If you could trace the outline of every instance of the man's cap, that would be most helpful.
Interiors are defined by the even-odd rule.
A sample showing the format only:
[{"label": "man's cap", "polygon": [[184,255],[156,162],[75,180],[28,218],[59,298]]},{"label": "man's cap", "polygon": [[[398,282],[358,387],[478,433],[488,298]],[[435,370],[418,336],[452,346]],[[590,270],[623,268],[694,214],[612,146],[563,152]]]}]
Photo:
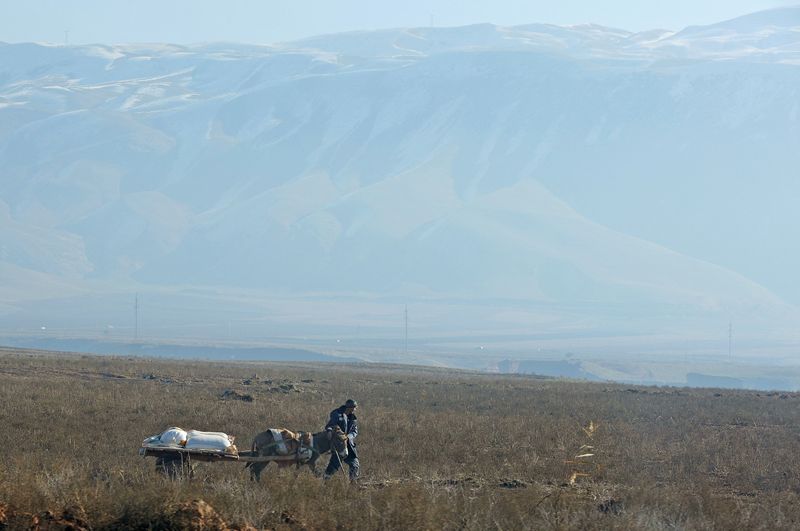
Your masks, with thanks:
[{"label": "man's cap", "polygon": [[356,401],[352,399],[347,399],[344,405],[345,408],[354,408],[358,405]]}]

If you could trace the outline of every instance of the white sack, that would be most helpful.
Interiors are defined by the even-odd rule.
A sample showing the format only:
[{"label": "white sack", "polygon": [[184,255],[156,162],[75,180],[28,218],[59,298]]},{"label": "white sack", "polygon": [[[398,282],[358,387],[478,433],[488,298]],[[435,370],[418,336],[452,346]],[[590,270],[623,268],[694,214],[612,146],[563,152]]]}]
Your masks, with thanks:
[{"label": "white sack", "polygon": [[219,432],[204,432],[192,430],[187,433],[187,441],[185,447],[186,449],[203,450],[213,450],[224,451],[232,445],[232,441],[227,434]]},{"label": "white sack", "polygon": [[146,438],[143,442],[142,445],[144,447],[153,447],[161,445],[160,439],[160,435],[157,435]]},{"label": "white sack", "polygon": [[187,440],[187,432],[177,427],[172,427],[165,431],[160,435],[159,439],[162,444],[174,446],[182,446]]}]

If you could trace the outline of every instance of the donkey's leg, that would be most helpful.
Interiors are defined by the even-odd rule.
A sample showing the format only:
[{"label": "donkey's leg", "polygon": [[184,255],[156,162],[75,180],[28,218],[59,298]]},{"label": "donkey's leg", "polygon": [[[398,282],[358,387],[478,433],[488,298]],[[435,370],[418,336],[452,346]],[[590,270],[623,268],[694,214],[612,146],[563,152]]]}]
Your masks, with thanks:
[{"label": "donkey's leg", "polygon": [[316,462],[319,456],[320,455],[316,454],[307,462],[307,464],[311,471],[314,476],[319,477],[321,473],[317,470],[316,466]]},{"label": "donkey's leg", "polygon": [[251,477],[251,481],[261,482],[260,481],[261,472],[267,467],[268,463],[260,462],[255,463],[251,463],[250,468]]}]

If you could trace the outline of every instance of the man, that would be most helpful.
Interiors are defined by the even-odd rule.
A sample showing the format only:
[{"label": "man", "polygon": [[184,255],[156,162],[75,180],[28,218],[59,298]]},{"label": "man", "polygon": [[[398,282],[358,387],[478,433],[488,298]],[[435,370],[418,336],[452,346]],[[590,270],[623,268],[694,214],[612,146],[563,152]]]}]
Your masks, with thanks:
[{"label": "man", "polygon": [[347,436],[348,455],[345,459],[341,459],[335,451],[331,452],[331,457],[323,478],[328,479],[340,469],[342,461],[349,465],[349,477],[351,481],[355,481],[359,475],[359,469],[360,465],[356,449],[355,439],[358,433],[358,429],[357,418],[354,412],[357,407],[357,402],[349,398],[344,404],[330,413],[329,421],[324,429],[331,430],[338,426]]}]

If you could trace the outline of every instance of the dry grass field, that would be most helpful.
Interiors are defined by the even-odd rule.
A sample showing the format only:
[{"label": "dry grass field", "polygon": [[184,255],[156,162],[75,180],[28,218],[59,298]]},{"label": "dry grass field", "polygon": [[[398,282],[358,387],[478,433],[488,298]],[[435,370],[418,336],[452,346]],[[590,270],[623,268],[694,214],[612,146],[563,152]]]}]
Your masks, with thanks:
[{"label": "dry grass field", "polygon": [[[123,529],[235,528],[302,529],[784,529],[800,528],[800,396],[794,394],[633,387],[394,366],[235,363],[229,364],[51,354],[5,350],[0,355],[0,528]],[[248,448],[253,435],[269,427],[321,430],[329,411],[349,396],[359,400],[361,482],[352,486],[341,473],[325,484],[305,470],[267,468],[262,483],[253,484],[240,463],[199,463],[194,479],[170,481],[154,472],[154,459],[136,455],[142,439],[172,425],[234,434],[240,449]],[[250,402],[220,398],[226,388],[254,397]]]}]

